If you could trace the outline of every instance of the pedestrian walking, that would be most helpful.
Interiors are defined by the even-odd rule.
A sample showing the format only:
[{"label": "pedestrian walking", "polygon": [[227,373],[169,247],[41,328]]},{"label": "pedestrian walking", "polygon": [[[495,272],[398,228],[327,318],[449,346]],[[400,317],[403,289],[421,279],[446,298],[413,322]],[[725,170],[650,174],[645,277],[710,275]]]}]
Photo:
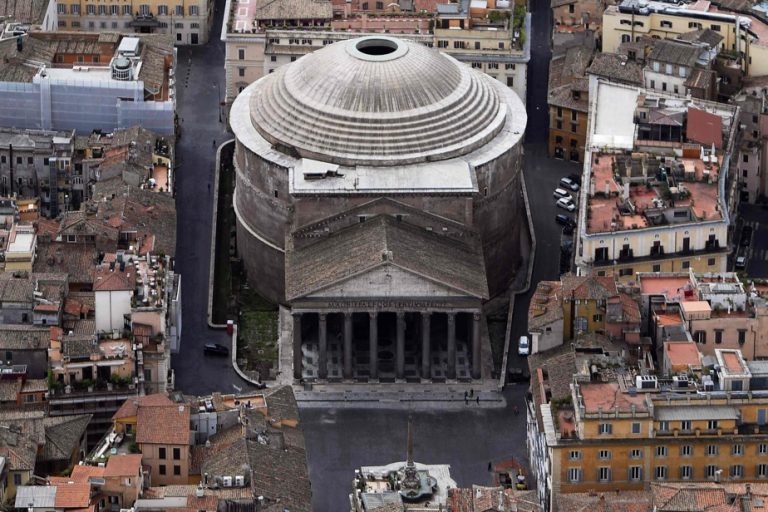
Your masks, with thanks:
[{"label": "pedestrian walking", "polygon": [[213,139],[213,148],[217,147],[216,146],[216,141],[217,140]]},{"label": "pedestrian walking", "polygon": [[209,182],[208,186],[208,190],[210,193],[211,186]]},{"label": "pedestrian walking", "polygon": [[513,407],[513,411],[515,415],[519,415],[519,410],[517,405],[516,405],[514,406]]},{"label": "pedestrian walking", "polygon": [[476,402],[479,406],[480,400],[479,394],[476,398]]}]

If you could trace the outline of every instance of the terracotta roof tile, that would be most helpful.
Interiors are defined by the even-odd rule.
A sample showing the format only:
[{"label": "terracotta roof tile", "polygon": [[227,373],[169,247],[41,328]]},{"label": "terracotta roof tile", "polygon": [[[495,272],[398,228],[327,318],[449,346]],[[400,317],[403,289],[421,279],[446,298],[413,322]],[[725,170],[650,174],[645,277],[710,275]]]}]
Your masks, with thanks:
[{"label": "terracotta roof tile", "polygon": [[140,444],[146,443],[176,445],[188,445],[190,433],[190,409],[188,405],[174,405],[164,406],[138,406],[136,442]]},{"label": "terracotta roof tile", "polygon": [[172,405],[173,403],[166,395],[160,394],[153,394],[140,397],[127,399],[113,416],[112,420],[120,419],[129,417],[136,416],[140,406],[155,406]]},{"label": "terracotta roof tile", "polygon": [[87,482],[89,478],[94,477],[98,478],[104,476],[105,468],[87,465],[75,465],[73,468],[69,479],[78,482]]},{"label": "terracotta roof tile", "polygon": [[118,455],[114,455],[109,458],[104,473],[104,477],[119,476],[131,476],[138,475],[141,464],[141,454],[122,454]]},{"label": "terracotta roof tile", "polygon": [[73,508],[77,507],[86,508],[90,505],[90,493],[91,487],[89,483],[77,483],[71,481],[56,484],[55,508]]}]

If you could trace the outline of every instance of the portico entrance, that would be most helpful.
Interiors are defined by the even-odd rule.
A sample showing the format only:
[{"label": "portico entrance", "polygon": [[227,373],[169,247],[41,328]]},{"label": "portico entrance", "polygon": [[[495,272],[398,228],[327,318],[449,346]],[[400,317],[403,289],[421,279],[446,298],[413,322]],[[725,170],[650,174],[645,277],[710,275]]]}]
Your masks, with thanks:
[{"label": "portico entrance", "polygon": [[345,380],[367,381],[376,380],[383,382],[433,380],[432,381],[481,379],[481,352],[480,325],[481,314],[479,308],[424,309],[420,310],[374,308],[366,310],[351,305],[340,310],[326,309],[313,310],[293,307],[294,375],[295,379],[336,381]]}]

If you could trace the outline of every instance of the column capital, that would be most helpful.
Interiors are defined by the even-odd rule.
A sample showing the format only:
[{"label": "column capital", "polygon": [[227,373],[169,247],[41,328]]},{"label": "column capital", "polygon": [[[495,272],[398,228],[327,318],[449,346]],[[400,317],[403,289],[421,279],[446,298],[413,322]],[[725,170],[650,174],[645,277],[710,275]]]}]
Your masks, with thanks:
[{"label": "column capital", "polygon": [[473,315],[473,320],[475,321],[479,321],[481,318],[481,313],[479,312],[474,312]]},{"label": "column capital", "polygon": [[299,312],[292,311],[291,314],[294,318],[300,317],[305,313]]},{"label": "column capital", "polygon": [[456,317],[456,313],[454,312],[448,312],[447,315],[447,321],[450,323],[455,323]]},{"label": "column capital", "polygon": [[327,313],[323,312],[319,313],[318,312],[318,316],[321,321],[325,321],[327,317]]},{"label": "column capital", "polygon": [[398,319],[404,317],[405,313],[404,311],[398,311],[397,310],[396,315]]},{"label": "column capital", "polygon": [[351,318],[353,314],[353,312],[351,311],[344,311],[342,312],[345,318]]},{"label": "column capital", "polygon": [[371,318],[376,318],[378,316],[378,312],[376,311],[369,311],[368,313]]}]

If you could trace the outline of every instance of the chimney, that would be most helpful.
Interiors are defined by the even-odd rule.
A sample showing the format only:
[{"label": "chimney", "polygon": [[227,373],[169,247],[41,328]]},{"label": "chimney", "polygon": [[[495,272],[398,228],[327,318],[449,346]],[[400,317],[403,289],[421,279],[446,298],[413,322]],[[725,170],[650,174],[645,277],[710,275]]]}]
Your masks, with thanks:
[{"label": "chimney", "polygon": [[594,197],[596,190],[596,184],[595,179],[594,177],[590,177],[589,188],[590,186],[589,193],[590,197]]},{"label": "chimney", "polygon": [[609,196],[610,194],[610,189],[609,180],[605,180],[605,184],[604,191],[606,196]]},{"label": "chimney", "polygon": [[629,189],[629,184],[628,182],[624,182],[623,187],[623,199],[626,200],[628,199],[630,194]]}]

